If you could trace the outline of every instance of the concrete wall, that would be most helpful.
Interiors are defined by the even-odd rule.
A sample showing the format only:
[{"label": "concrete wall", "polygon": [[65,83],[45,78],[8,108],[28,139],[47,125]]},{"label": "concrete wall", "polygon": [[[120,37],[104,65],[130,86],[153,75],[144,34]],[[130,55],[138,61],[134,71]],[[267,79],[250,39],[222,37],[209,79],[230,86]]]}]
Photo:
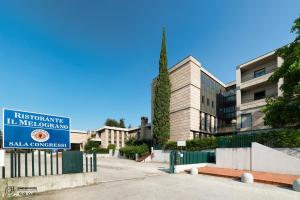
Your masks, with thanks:
[{"label": "concrete wall", "polygon": [[251,168],[251,148],[217,148],[216,151],[216,165],[217,167],[235,169],[243,169],[250,170]]},{"label": "concrete wall", "polygon": [[155,162],[159,162],[168,163],[170,158],[170,153],[169,151],[157,150],[153,150],[152,153],[152,161]]},{"label": "concrete wall", "polygon": [[241,169],[257,171],[278,173],[285,174],[300,175],[300,159],[289,155],[280,151],[265,146],[257,143],[252,143],[252,148],[216,148],[216,166],[222,168]]},{"label": "concrete wall", "polygon": [[298,158],[293,157],[284,153],[257,143],[252,143],[252,170],[257,171],[271,172],[278,173],[287,174],[300,175],[300,159]]},{"label": "concrete wall", "polygon": [[[1,179],[0,182],[0,193],[1,197],[4,197],[5,193],[5,188],[8,186],[12,186],[16,188],[19,187],[37,187],[37,193],[60,189],[71,188],[80,186],[84,186],[98,183],[100,182],[99,173],[100,172],[91,172],[89,173],[66,174],[64,175],[42,176],[30,177],[13,178]],[[14,195],[19,196],[17,191]]]}]

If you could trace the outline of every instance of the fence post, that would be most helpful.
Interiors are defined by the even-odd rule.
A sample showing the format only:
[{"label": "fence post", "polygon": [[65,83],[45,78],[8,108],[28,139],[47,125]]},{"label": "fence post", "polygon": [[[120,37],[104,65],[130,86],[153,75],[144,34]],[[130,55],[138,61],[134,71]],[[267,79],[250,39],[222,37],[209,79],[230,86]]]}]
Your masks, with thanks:
[{"label": "fence post", "polygon": [[25,152],[25,177],[29,176],[28,175],[28,171],[27,160],[27,152]]},{"label": "fence post", "polygon": [[21,177],[21,165],[20,156],[20,152],[17,152],[18,164],[18,177]]},{"label": "fence post", "polygon": [[93,162],[94,172],[98,171],[97,170],[97,156],[95,152],[93,154]]},{"label": "fence post", "polygon": [[34,165],[34,150],[32,150],[32,176],[35,176]]},{"label": "fence post", "polygon": [[17,177],[17,162],[16,149],[14,152],[14,177]]},{"label": "fence post", "polygon": [[2,169],[2,178],[5,179],[5,166],[3,166]]},{"label": "fence post", "polygon": [[90,172],[92,172],[92,157],[90,157]]},{"label": "fence post", "polygon": [[171,174],[174,173],[174,162],[175,160],[174,155],[174,151],[171,151],[170,154],[170,158],[169,165],[170,165],[169,169],[170,167],[169,171]]},{"label": "fence post", "polygon": [[58,161],[58,149],[56,152],[56,174],[59,174]]},{"label": "fence post", "polygon": [[85,159],[86,157],[86,172],[88,172],[88,160],[87,153]]},{"label": "fence post", "polygon": [[44,168],[45,172],[44,175],[47,175],[47,153],[45,149],[44,152]]},{"label": "fence post", "polygon": [[13,152],[11,152],[10,155],[10,174],[11,178],[13,178],[14,166],[13,168],[14,164]]},{"label": "fence post", "polygon": [[51,171],[51,175],[53,175],[53,156],[52,158],[53,154],[51,150],[50,155],[50,165]]},{"label": "fence post", "polygon": [[38,166],[39,176],[41,176],[41,154],[39,149],[38,151]]}]

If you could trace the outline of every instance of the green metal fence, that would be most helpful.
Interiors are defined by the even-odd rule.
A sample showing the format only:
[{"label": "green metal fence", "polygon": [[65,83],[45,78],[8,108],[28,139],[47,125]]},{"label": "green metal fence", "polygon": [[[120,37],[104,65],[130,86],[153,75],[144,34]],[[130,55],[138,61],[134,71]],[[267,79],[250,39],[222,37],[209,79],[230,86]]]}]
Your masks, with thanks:
[{"label": "green metal fence", "polygon": [[219,137],[217,140],[217,144],[218,148],[229,148],[246,147],[251,147],[251,143],[253,142],[257,142],[257,135],[255,134],[251,134],[249,135],[237,135],[230,137]]},{"label": "green metal fence", "polygon": [[215,163],[215,154],[214,152],[210,152],[196,151],[192,152],[182,151],[184,152],[176,151],[171,151],[170,154],[170,173],[174,173],[175,165],[183,165],[201,163]]},{"label": "green metal fence", "polygon": [[[26,177],[31,176],[42,176],[58,174],[78,173],[89,172],[97,172],[97,158],[95,153],[92,155],[85,155],[86,167],[85,172],[83,169],[84,165],[83,160],[83,152],[77,151],[65,151],[61,153],[57,152],[53,153],[52,151],[39,150],[35,154],[34,151],[29,152],[24,150],[22,151],[10,151],[8,158],[10,162],[6,162],[6,165],[2,167],[1,174],[1,179],[8,178],[14,178],[24,176]],[[60,161],[59,156],[61,159]]]}]

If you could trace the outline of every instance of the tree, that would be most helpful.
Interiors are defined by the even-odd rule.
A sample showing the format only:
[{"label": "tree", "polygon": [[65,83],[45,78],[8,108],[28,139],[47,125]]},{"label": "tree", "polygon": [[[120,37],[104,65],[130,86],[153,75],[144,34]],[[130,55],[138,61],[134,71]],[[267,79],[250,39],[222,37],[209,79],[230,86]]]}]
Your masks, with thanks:
[{"label": "tree", "polygon": [[115,127],[125,128],[125,122],[123,118],[118,121],[114,119],[108,118],[105,123],[106,126],[110,126]]},{"label": "tree", "polygon": [[119,121],[119,127],[121,128],[125,128],[125,123],[123,118],[122,117]]},{"label": "tree", "polygon": [[300,17],[295,20],[293,25],[291,31],[292,32],[296,33],[296,37],[293,42],[281,48],[276,51],[276,55],[280,57],[284,60],[283,64],[277,69],[269,79],[269,81],[273,83],[277,83],[281,79],[283,79],[283,83],[280,89],[282,90],[283,94],[282,96],[275,98],[267,98],[267,104],[263,111],[265,114],[265,124],[274,127],[293,126],[300,127]]},{"label": "tree", "polygon": [[153,109],[153,132],[156,143],[160,144],[164,144],[168,141],[170,133],[170,116],[169,118],[170,110],[170,104],[171,86],[167,64],[166,38],[165,30],[164,28],[162,36],[162,41],[160,54],[159,67],[159,74],[157,78],[154,82],[154,86]]}]

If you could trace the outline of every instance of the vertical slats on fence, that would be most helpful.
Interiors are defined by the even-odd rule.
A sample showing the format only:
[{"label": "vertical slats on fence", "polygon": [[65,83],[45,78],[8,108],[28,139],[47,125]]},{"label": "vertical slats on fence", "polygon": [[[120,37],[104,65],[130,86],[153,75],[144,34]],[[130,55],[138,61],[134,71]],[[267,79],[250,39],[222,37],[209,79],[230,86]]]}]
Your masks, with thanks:
[{"label": "vertical slats on fence", "polygon": [[58,161],[58,151],[56,151],[56,174],[59,174]]},{"label": "vertical slats on fence", "polygon": [[14,151],[14,177],[17,177],[17,162],[16,151]]},{"label": "vertical slats on fence", "polygon": [[32,176],[35,176],[34,165],[34,150],[32,150]]},{"label": "vertical slats on fence", "polygon": [[90,172],[92,172],[92,157],[90,157]]},{"label": "vertical slats on fence", "polygon": [[94,172],[98,171],[97,170],[97,159],[95,151],[93,154],[93,164]]},{"label": "vertical slats on fence", "polygon": [[38,151],[38,166],[39,176],[41,176],[41,154],[39,149]]},{"label": "vertical slats on fence", "polygon": [[5,179],[5,166],[2,166],[2,178]]},{"label": "vertical slats on fence", "polygon": [[25,177],[29,176],[28,175],[28,167],[27,164],[28,166],[27,159],[27,152],[25,152]]},{"label": "vertical slats on fence", "polygon": [[44,168],[45,172],[44,175],[47,175],[47,153],[45,149],[44,154]]},{"label": "vertical slats on fence", "polygon": [[21,177],[21,165],[20,156],[20,152],[17,152],[18,164],[18,177]]},{"label": "vertical slats on fence", "polygon": [[50,163],[51,175],[53,175],[53,154],[51,150],[50,155]]},{"label": "vertical slats on fence", "polygon": [[88,158],[86,154],[86,172],[88,172]]},{"label": "vertical slats on fence", "polygon": [[14,163],[13,160],[14,162],[13,153],[12,151],[10,154],[10,175],[12,179],[13,177],[14,167]]},{"label": "vertical slats on fence", "polygon": [[173,161],[174,163],[173,158],[173,151],[170,152],[169,165],[169,171],[170,173],[174,173],[174,165]]}]

